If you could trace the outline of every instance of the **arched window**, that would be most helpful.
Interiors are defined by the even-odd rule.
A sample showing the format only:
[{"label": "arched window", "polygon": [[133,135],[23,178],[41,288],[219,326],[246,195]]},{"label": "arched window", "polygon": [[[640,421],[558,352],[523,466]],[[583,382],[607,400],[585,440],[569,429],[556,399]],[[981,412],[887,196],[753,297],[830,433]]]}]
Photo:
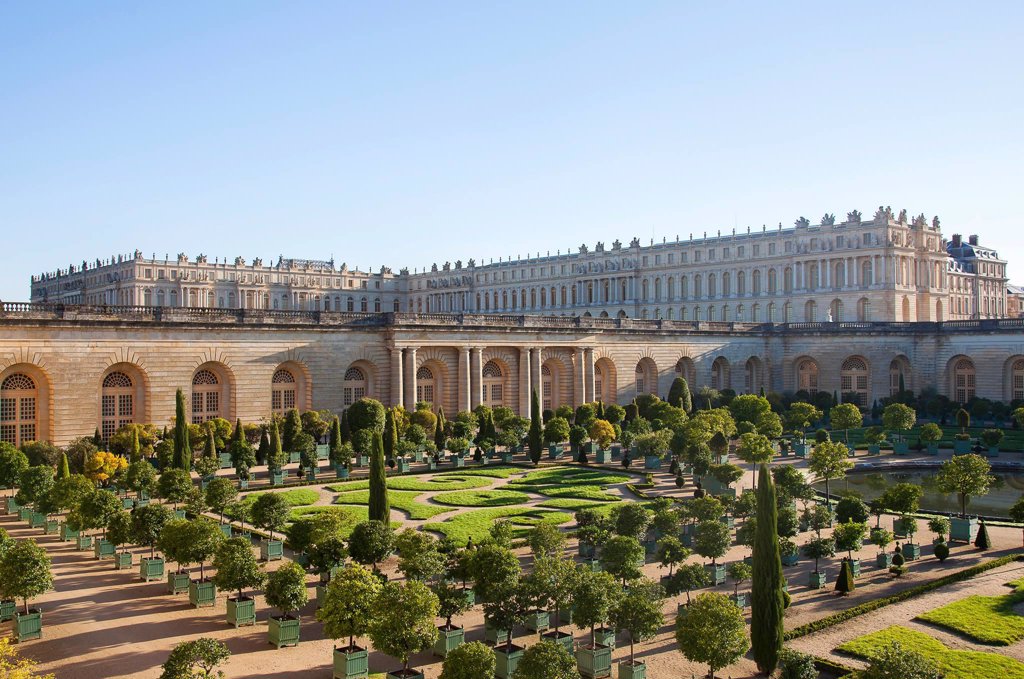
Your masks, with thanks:
[{"label": "arched window", "polygon": [[861,273],[860,284],[863,289],[873,284],[872,266],[870,261],[864,261],[861,266]]},{"label": "arched window", "polygon": [[1010,400],[1024,400],[1024,359],[1019,359],[1014,361],[1011,367],[1010,383],[1011,387]]},{"label": "arched window", "polygon": [[603,400],[603,388],[604,384],[602,367],[598,364],[595,364],[594,369],[594,392],[596,400]]},{"label": "arched window", "polygon": [[759,359],[755,357],[751,357],[746,362],[745,389],[746,393],[751,394],[757,393],[763,385],[763,371],[761,363]]},{"label": "arched window", "polygon": [[553,374],[548,364],[546,363],[541,366],[541,378],[543,395],[542,400],[542,409],[547,410],[555,410],[555,394],[556,382]]},{"label": "arched window", "polygon": [[841,367],[841,398],[843,402],[850,402],[862,407],[867,405],[869,376],[867,362],[861,357],[850,357],[844,361]]},{"label": "arched window", "polygon": [[702,278],[699,274],[694,276],[694,298],[698,299],[702,297]]},{"label": "arched window", "polygon": [[500,365],[496,362],[492,360],[486,363],[482,369],[483,395],[483,404],[492,407],[496,407],[504,404],[504,377]]},{"label": "arched window", "polygon": [[732,292],[731,287],[731,278],[730,273],[726,272],[722,274],[722,295],[726,297],[730,296]]},{"label": "arched window", "polygon": [[22,373],[13,373],[4,379],[0,386],[0,440],[18,446],[38,438],[38,427],[37,388],[33,379]]},{"label": "arched window", "polygon": [[953,371],[953,397],[955,401],[961,404],[965,404],[975,396],[975,380],[976,376],[975,367],[972,361],[967,358],[961,358],[955,363]]},{"label": "arched window", "polygon": [[830,307],[831,316],[833,322],[843,322],[843,304],[841,300],[835,298]]},{"label": "arched window", "polygon": [[792,292],[793,288],[793,269],[790,267],[786,267],[784,271],[783,278],[783,282],[784,292],[788,294]]},{"label": "arched window", "polygon": [[805,305],[805,322],[815,322],[817,313],[816,308],[816,302],[813,300],[808,300]]},{"label": "arched window", "polygon": [[901,387],[904,389],[909,389],[909,365],[903,359],[894,359],[890,364],[889,370],[890,384],[890,396],[896,396],[901,391]]},{"label": "arched window", "polygon": [[653,361],[649,358],[644,358],[639,361],[635,369],[636,391],[636,395],[647,394],[657,394],[657,371]]},{"label": "arched window", "polygon": [[196,372],[192,382],[192,424],[200,424],[210,419],[221,417],[221,384],[216,374],[209,370],[204,369]]},{"label": "arched window", "polygon": [[715,274],[708,274],[708,297],[712,298],[716,297],[717,293],[717,283]]},{"label": "arched window", "polygon": [[811,290],[817,289],[819,286],[819,270],[817,264],[811,264],[808,270],[807,285],[806,287]]},{"label": "arched window", "polygon": [[354,312],[354,298],[350,296],[350,297],[347,298],[346,305],[346,310],[349,312]]},{"label": "arched window", "polygon": [[693,360],[687,357],[683,357],[678,360],[675,365],[675,373],[687,381],[688,385],[692,385],[695,383],[696,375],[696,369]]},{"label": "arched window", "polygon": [[434,375],[431,369],[425,366],[421,366],[417,371],[416,376],[416,398],[418,402],[425,402],[433,404],[435,395],[435,386]]},{"label": "arched window", "polygon": [[797,366],[797,391],[805,391],[812,395],[818,392],[819,376],[817,363],[810,359],[802,359]]},{"label": "arched window", "polygon": [[741,271],[737,273],[737,294],[743,297],[746,293],[746,276],[745,272]]},{"label": "arched window", "polygon": [[134,386],[130,377],[123,372],[116,371],[107,374],[102,383],[101,404],[101,437],[106,441],[121,427],[134,421]]},{"label": "arched window", "polygon": [[769,270],[768,275],[768,294],[775,294],[777,291],[777,273],[774,268]]},{"label": "arched window", "polygon": [[861,298],[858,302],[858,321],[863,322],[870,321],[870,300],[867,298]]},{"label": "arched window", "polygon": [[760,270],[754,270],[752,277],[752,289],[753,295],[757,296],[761,294],[762,290],[761,279],[762,278]]},{"label": "arched window", "polygon": [[276,414],[283,414],[289,410],[296,408],[296,401],[297,390],[295,377],[291,371],[284,368],[276,370],[272,378],[272,412]]},{"label": "arched window", "polygon": [[[367,389],[367,384],[366,373],[359,367],[353,366],[346,371],[343,381],[343,405],[347,407],[366,395]],[[419,390],[419,383],[417,387]]]},{"label": "arched window", "polygon": [[730,374],[730,368],[728,360],[724,357],[717,357],[712,365],[711,372],[711,384],[712,388],[720,391],[726,389],[730,388],[731,383]]}]

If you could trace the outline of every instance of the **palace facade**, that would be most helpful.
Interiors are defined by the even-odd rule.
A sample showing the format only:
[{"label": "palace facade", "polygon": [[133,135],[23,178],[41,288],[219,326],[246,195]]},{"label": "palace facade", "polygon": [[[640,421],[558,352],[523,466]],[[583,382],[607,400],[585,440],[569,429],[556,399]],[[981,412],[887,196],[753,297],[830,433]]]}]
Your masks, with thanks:
[{"label": "palace facade", "polygon": [[908,322],[1001,318],[1008,315],[1006,265],[995,250],[980,245],[978,236],[943,238],[938,220],[880,207],[870,220],[854,209],[842,222],[828,213],[814,226],[802,216],[793,226],[693,237],[643,245],[635,238],[628,244],[580,246],[577,252],[479,263],[472,259],[432,266],[423,272],[380,268],[375,274],[326,261],[279,258],[275,265],[260,260],[208,261],[208,257],[146,258],[141,253],[84,263],[31,278],[31,301],[41,303],[222,309],[358,312],[521,314],[748,323],[785,323],[825,321]]},{"label": "palace facade", "polygon": [[340,410],[364,395],[412,408],[416,401],[429,401],[451,413],[481,404],[509,406],[526,416],[531,390],[536,390],[546,409],[598,400],[625,403],[641,393],[666,394],[673,378],[684,375],[694,391],[703,385],[745,393],[812,391],[836,392],[865,406],[898,390],[901,379],[910,391],[931,387],[961,403],[975,396],[1007,401],[1024,398],[1024,319],[929,322],[818,322],[782,324],[723,321],[508,314],[426,314],[395,312],[202,308],[5,303],[0,308],[0,439],[17,444],[45,439],[61,446],[98,428],[106,437],[128,422],[167,424],[174,418],[176,389],[185,390],[195,423],[214,417],[256,422],[293,407]]}]

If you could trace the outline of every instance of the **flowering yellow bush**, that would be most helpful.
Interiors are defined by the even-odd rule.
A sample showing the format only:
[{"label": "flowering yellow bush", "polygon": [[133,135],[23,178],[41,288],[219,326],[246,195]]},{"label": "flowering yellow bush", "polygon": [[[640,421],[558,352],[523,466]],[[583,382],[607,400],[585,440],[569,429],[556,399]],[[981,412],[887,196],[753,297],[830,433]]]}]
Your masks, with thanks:
[{"label": "flowering yellow bush", "polygon": [[127,468],[128,464],[127,459],[105,451],[98,451],[88,457],[85,464],[85,476],[91,480],[99,484],[104,484],[109,480]]},{"label": "flowering yellow bush", "polygon": [[29,659],[19,658],[16,648],[12,645],[9,637],[0,637],[0,677],[7,679],[55,679],[53,674],[40,675],[34,673],[36,663]]}]

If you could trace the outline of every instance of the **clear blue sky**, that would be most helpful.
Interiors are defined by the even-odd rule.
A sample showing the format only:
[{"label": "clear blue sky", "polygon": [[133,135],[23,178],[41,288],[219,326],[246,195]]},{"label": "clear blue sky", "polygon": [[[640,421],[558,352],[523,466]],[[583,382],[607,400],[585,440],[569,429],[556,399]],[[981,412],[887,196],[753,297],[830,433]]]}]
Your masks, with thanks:
[{"label": "clear blue sky", "polygon": [[1024,133],[1023,3],[623,3],[284,3],[218,1],[198,3],[5,2],[0,8],[0,222],[5,250],[0,299],[27,300],[29,274],[122,252],[218,256],[335,258],[352,266],[394,268],[576,248],[579,243],[722,232],[858,209],[869,215],[880,203],[940,217],[945,232],[977,233],[1013,262],[1010,276],[1024,283],[1022,242]]}]

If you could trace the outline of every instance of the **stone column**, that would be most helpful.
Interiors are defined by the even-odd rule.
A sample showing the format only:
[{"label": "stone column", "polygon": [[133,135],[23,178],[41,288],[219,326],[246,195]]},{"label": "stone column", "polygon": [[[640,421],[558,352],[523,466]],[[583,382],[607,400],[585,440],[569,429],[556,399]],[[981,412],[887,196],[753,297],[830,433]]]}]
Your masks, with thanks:
[{"label": "stone column", "polygon": [[529,417],[530,413],[531,383],[530,366],[530,349],[525,347],[520,347],[519,352],[519,415],[522,417]]},{"label": "stone column", "polygon": [[391,388],[390,401],[393,406],[404,405],[403,390],[402,349],[397,347],[390,348]]},{"label": "stone column", "polygon": [[417,349],[413,347],[405,349],[405,357],[406,361],[404,374],[405,380],[405,407],[410,413],[415,410],[417,386],[416,375],[417,368],[416,363],[416,357]]},{"label": "stone column", "polygon": [[581,347],[574,350],[573,368],[574,366],[574,377],[573,381],[574,387],[573,391],[574,395],[574,407],[578,407],[587,401],[585,390],[586,388],[584,351]]},{"label": "stone column", "polygon": [[586,374],[585,380],[586,388],[585,387],[586,401],[591,402],[598,400],[598,396],[595,392],[596,386],[594,351],[591,347],[584,350],[584,362]]},{"label": "stone column", "polygon": [[482,363],[482,347],[472,347],[470,357],[470,372],[471,400],[470,407],[475,408],[483,402]]},{"label": "stone column", "polygon": [[457,401],[459,411],[470,410],[470,396],[472,392],[470,381],[470,351],[468,347],[459,347],[457,390]]},{"label": "stone column", "polygon": [[544,400],[542,373],[542,351],[540,347],[536,347],[531,350],[530,371],[530,376],[532,389],[536,391],[539,404],[542,411]]}]

